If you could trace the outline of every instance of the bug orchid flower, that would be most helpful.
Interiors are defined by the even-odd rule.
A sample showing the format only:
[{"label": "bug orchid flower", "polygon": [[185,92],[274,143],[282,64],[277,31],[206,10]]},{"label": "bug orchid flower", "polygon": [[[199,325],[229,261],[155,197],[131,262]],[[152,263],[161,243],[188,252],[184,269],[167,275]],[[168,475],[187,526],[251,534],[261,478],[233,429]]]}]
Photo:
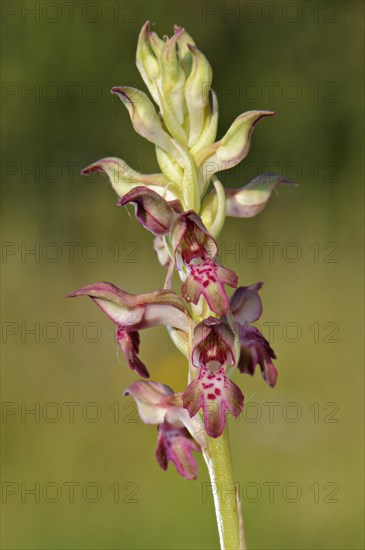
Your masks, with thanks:
[{"label": "bug orchid flower", "polygon": [[139,330],[161,324],[173,327],[179,331],[188,332],[189,328],[189,318],[180,299],[174,292],[166,290],[160,290],[147,294],[133,295],[110,283],[101,282],[84,287],[68,294],[68,297],[89,296],[96,304],[116,325],[116,339],[125,357],[130,368],[143,377],[150,377],[147,368],[138,357],[139,347]]},{"label": "bug orchid flower", "polygon": [[230,411],[235,418],[242,412],[244,398],[242,392],[228,377],[227,372],[230,367],[234,366],[235,362],[234,340],[235,336],[227,322],[212,317],[208,317],[195,327],[192,356],[192,365],[199,370],[199,375],[189,384],[182,397],[184,405],[191,416],[195,416],[199,410],[203,408],[204,423],[208,435],[215,438],[220,436],[224,430],[226,419],[226,412]]},{"label": "bug orchid flower", "polygon": [[168,386],[157,382],[140,380],[135,382],[125,390],[124,395],[131,395],[136,402],[142,421],[146,424],[158,424],[158,441],[156,453],[157,460],[163,471],[167,469],[169,461],[173,462],[178,473],[189,480],[196,479],[197,475],[197,465],[191,451],[201,452],[201,446],[194,436],[204,445],[205,437],[199,421],[190,418],[187,412],[182,406],[181,394],[176,393]]},{"label": "bug orchid flower", "polygon": [[183,296],[187,301],[197,305],[201,295],[205,297],[210,309],[219,316],[225,315],[229,307],[228,298],[223,285],[235,288],[238,282],[237,275],[231,270],[219,265],[217,260],[218,248],[216,241],[209,233],[203,224],[201,219],[194,211],[187,211],[178,216],[171,229],[171,242],[177,267],[184,281],[181,290]]},{"label": "bug orchid flower", "polygon": [[[189,302],[197,305],[201,294],[205,297],[211,310],[218,315],[225,315],[229,307],[229,302],[224,287],[226,285],[236,288],[237,284],[237,275],[231,270],[219,265],[217,260],[218,248],[216,241],[209,233],[199,216],[192,210],[185,212],[180,212],[180,202],[168,202],[154,191],[144,187],[137,187],[118,200],[118,205],[125,206],[132,202],[135,206],[137,219],[141,225],[157,236],[168,235],[172,249],[176,266],[184,283],[181,289],[183,297]],[[166,264],[167,258],[162,256],[161,245],[158,250],[160,259]]]},{"label": "bug orchid flower", "polygon": [[271,360],[277,358],[268,341],[256,327],[249,324],[258,320],[262,312],[262,303],[258,292],[262,286],[261,282],[247,287],[240,287],[231,295],[230,303],[232,314],[237,323],[241,348],[240,357],[238,364],[238,369],[243,373],[254,375],[256,366],[259,365],[264,379],[270,387],[275,386],[278,374],[276,369]]}]

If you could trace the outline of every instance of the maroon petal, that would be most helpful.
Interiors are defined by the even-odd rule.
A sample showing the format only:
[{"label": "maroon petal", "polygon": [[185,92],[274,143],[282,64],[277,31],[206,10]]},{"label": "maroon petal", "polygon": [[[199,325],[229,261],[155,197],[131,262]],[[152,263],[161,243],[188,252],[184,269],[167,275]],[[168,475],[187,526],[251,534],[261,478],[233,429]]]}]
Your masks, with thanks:
[{"label": "maroon petal", "polygon": [[269,343],[262,334],[256,327],[239,325],[239,332],[241,347],[240,359],[238,365],[240,372],[253,375],[257,364],[259,365],[264,379],[269,386],[274,387],[276,383],[278,374],[276,369],[271,360],[277,358]]},{"label": "maroon petal", "polygon": [[157,444],[156,457],[159,464],[163,470],[167,470],[169,461],[173,462],[178,473],[185,478],[189,480],[193,480],[197,478],[197,465],[192,453],[192,451],[200,452],[202,447],[193,439],[186,428],[176,428],[167,422],[165,422],[159,426],[158,446]]},{"label": "maroon petal", "polygon": [[250,286],[237,288],[230,298],[230,307],[233,315],[236,321],[242,324],[254,322],[254,321],[258,320],[262,313],[262,303],[258,292],[264,284],[260,282]]},{"label": "maroon petal", "polygon": [[143,362],[138,358],[139,344],[140,340],[139,338],[139,334],[137,331],[127,332],[124,327],[120,326],[117,329],[116,336],[118,344],[126,359],[128,364],[131,369],[136,371],[139,375],[145,378],[149,378],[149,374],[147,369]]},{"label": "maroon petal", "polygon": [[209,368],[202,367],[198,376],[186,389],[182,396],[184,406],[188,411],[191,417],[196,415],[201,408],[203,409],[204,423],[208,435],[215,438],[219,437],[224,432],[227,411],[230,411],[234,417],[238,417],[241,412],[243,407],[244,397],[239,387],[227,378],[224,367],[219,368],[215,374]]},{"label": "maroon petal", "polygon": [[171,229],[171,243],[174,251],[178,269],[181,269],[181,263],[188,264],[195,259],[208,257],[213,258],[217,255],[218,249],[215,239],[211,236],[198,215],[193,211],[189,211],[183,213],[177,217]]},{"label": "maroon petal", "polygon": [[132,202],[136,208],[136,216],[141,225],[156,235],[163,235],[168,232],[176,216],[175,210],[171,207],[167,201],[154,191],[143,186],[135,187],[135,188],[123,196],[118,202],[118,206],[124,206]]}]

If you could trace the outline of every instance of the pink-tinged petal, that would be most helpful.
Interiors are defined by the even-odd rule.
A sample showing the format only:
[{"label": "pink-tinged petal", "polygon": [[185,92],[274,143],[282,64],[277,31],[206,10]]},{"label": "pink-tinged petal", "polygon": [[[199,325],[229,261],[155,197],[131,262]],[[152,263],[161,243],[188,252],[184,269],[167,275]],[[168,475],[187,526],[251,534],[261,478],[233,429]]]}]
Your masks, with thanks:
[{"label": "pink-tinged petal", "polygon": [[253,375],[257,364],[259,365],[264,379],[269,386],[274,387],[276,383],[278,374],[276,369],[271,360],[277,358],[269,343],[258,329],[252,326],[239,325],[239,333],[241,348],[240,360],[237,366],[240,372]]},{"label": "pink-tinged petal", "polygon": [[234,318],[238,323],[243,324],[250,323],[258,320],[262,313],[262,302],[258,292],[264,284],[260,282],[250,286],[237,288],[232,295],[230,299],[230,307]]},{"label": "pink-tinged petal", "polygon": [[189,480],[193,480],[197,478],[197,465],[192,453],[192,451],[200,452],[202,447],[193,439],[186,428],[176,428],[167,422],[165,422],[159,426],[158,446],[157,444],[156,457],[159,464],[163,470],[167,470],[169,461],[173,462],[178,473],[185,478]]},{"label": "pink-tinged petal", "polygon": [[186,332],[189,330],[189,318],[180,297],[175,292],[168,290],[159,290],[149,293],[136,295],[125,292],[124,290],[110,283],[104,282],[92,284],[70,293],[67,297],[74,297],[84,295],[88,296],[107,314],[109,318],[119,326],[123,326],[129,330],[137,330],[163,324],[175,327]]},{"label": "pink-tinged petal", "polygon": [[159,290],[151,293],[138,295],[130,294],[110,283],[103,282],[84,287],[69,294],[68,297],[87,295],[98,305],[117,326],[117,340],[120,347],[125,356],[130,367],[144,377],[149,377],[147,369],[138,356],[139,338],[137,331],[146,328],[158,325],[165,325],[184,332],[189,332],[191,321],[180,297],[171,290]]},{"label": "pink-tinged petal", "polygon": [[215,438],[220,437],[225,428],[226,416],[227,411],[231,412],[234,417],[238,417],[241,412],[243,407],[244,397],[237,385],[227,378],[224,367],[219,368],[214,374],[209,368],[201,367],[199,375],[194,381],[189,384],[182,396],[184,406],[188,411],[191,417],[195,416],[200,409],[203,408],[204,423],[208,435]]},{"label": "pink-tinged petal", "polygon": [[262,374],[263,378],[267,384],[271,387],[274,387],[276,384],[278,375],[278,371],[277,370],[271,361],[272,360],[268,360],[264,365],[264,369],[262,370]]},{"label": "pink-tinged petal", "polygon": [[263,210],[275,189],[281,185],[289,185],[296,186],[296,183],[279,175],[273,174],[262,174],[240,189],[226,189],[226,215],[234,217],[247,218],[255,216]]},{"label": "pink-tinged petal", "polygon": [[138,331],[131,331],[129,332],[121,326],[117,328],[116,334],[116,338],[122,352],[123,353],[130,368],[135,371],[141,376],[145,378],[149,378],[149,374],[147,369],[143,362],[139,359],[138,355],[140,339]]},{"label": "pink-tinged petal", "polygon": [[182,67],[187,77],[191,74],[192,61],[192,55],[188,45],[195,45],[193,38],[186,32],[184,28],[174,25],[174,32],[177,37],[177,43],[179,60]]},{"label": "pink-tinged petal", "polygon": [[141,225],[156,235],[163,235],[167,233],[176,217],[176,213],[172,206],[157,193],[146,187],[141,186],[135,188],[121,198],[118,202],[118,206],[124,206],[130,203],[134,203],[136,210],[136,216]]},{"label": "pink-tinged petal", "polygon": [[229,303],[227,295],[224,288],[224,283],[234,288],[238,283],[237,275],[232,271],[216,264],[209,258],[200,263],[189,264],[187,267],[189,274],[181,289],[183,297],[189,302],[197,304],[201,294],[205,297],[208,303],[210,309],[220,316],[225,315],[229,308]]},{"label": "pink-tinged petal", "polygon": [[157,382],[151,381],[138,380],[125,390],[123,395],[131,395],[136,402],[139,414],[142,420],[145,424],[161,424],[165,421],[165,416],[170,407],[174,406],[175,401],[177,403],[173,390],[168,386]]},{"label": "pink-tinged petal", "polygon": [[202,222],[201,218],[193,211],[183,212],[183,213],[177,217],[172,226],[170,238],[178,268],[180,270],[183,263],[187,264],[196,258],[203,258],[207,257],[214,258],[219,250],[215,239],[211,236]]},{"label": "pink-tinged petal", "polygon": [[159,173],[153,174],[142,174],[136,171],[121,159],[114,157],[106,157],[95,162],[84,168],[81,172],[82,175],[89,175],[90,173],[99,172],[107,175],[115,192],[119,197],[123,197],[127,193],[136,187],[143,186],[150,188],[156,192],[167,200],[176,200],[177,196],[174,187],[163,174]]},{"label": "pink-tinged petal", "polygon": [[251,135],[255,125],[262,118],[275,115],[277,113],[270,111],[250,111],[244,113],[237,117],[223,138],[201,150],[197,159],[197,166],[201,165],[202,179],[205,183],[214,173],[234,167],[245,158],[249,152],[251,141]]},{"label": "pink-tinged petal", "polygon": [[141,321],[143,317],[145,305],[143,299],[140,299],[141,296],[130,294],[126,292],[122,289],[108,282],[100,282],[83,287],[68,294],[67,297],[89,296],[107,315],[112,321],[118,325],[125,326],[129,326],[138,325]]},{"label": "pink-tinged petal", "polygon": [[213,371],[217,368],[224,365],[229,365],[233,366],[235,362],[234,342],[235,336],[231,328],[225,320],[221,320],[213,317],[208,317],[195,327],[192,354],[192,364],[196,367],[207,366]]}]

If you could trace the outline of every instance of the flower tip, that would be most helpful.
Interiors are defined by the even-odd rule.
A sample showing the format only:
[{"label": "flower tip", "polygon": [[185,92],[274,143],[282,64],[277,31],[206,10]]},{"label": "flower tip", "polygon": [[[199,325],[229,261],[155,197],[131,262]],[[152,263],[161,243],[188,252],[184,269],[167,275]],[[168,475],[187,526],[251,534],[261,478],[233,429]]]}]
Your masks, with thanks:
[{"label": "flower tip", "polygon": [[262,118],[269,116],[276,116],[278,112],[274,111],[264,110],[266,111],[261,111],[261,115],[258,119],[257,121],[261,119]]},{"label": "flower tip", "polygon": [[269,387],[274,388],[277,382],[278,374],[278,372],[276,368],[271,364],[267,370],[262,372],[262,376],[264,380],[268,385]]},{"label": "flower tip", "polygon": [[149,33],[150,29],[150,22],[151,21],[147,20],[146,21],[142,27],[141,32],[147,34]]},{"label": "flower tip", "polygon": [[82,169],[80,173],[81,173],[82,176],[88,175],[94,172],[103,172],[99,164],[94,163],[90,165],[89,165]]},{"label": "flower tip", "polygon": [[127,87],[118,86],[111,88],[111,93],[114,94],[118,95],[123,102],[126,100],[129,102],[131,102],[131,100],[127,93]]},{"label": "flower tip", "polygon": [[177,25],[174,25],[174,34],[176,38],[177,39],[181,37],[184,33],[185,31],[184,27],[181,27]]},{"label": "flower tip", "polygon": [[293,187],[297,187],[300,185],[294,180],[288,179],[284,177],[282,177],[279,182],[279,184],[284,185],[288,185]]},{"label": "flower tip", "polygon": [[295,187],[298,187],[298,183],[295,180],[289,179],[281,175],[273,173],[265,173],[257,177],[261,179],[265,177],[269,180],[271,180],[276,183],[276,187],[280,186],[281,185],[287,185]]},{"label": "flower tip", "polygon": [[81,289],[78,289],[69,293],[64,297],[68,298],[72,298],[77,297],[83,295],[87,294],[86,293],[84,290],[84,288],[79,288]]}]

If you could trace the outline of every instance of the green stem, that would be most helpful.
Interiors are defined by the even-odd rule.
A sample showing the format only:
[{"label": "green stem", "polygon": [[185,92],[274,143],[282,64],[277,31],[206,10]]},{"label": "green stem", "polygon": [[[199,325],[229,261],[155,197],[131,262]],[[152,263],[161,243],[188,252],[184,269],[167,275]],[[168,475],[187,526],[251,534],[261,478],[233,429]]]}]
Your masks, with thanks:
[{"label": "green stem", "polygon": [[208,438],[208,444],[207,448],[204,452],[204,457],[207,464],[212,486],[221,550],[244,550],[246,549],[240,503],[236,484],[233,477],[230,443],[229,439],[228,426],[226,426],[222,436],[216,439],[212,438]]}]

